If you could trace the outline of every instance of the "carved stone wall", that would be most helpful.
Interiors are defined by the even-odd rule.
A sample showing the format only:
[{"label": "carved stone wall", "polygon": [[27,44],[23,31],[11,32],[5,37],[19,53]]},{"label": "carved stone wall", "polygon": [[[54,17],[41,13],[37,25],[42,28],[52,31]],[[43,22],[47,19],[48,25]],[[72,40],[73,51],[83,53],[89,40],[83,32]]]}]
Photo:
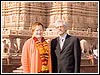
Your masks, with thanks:
[{"label": "carved stone wall", "polygon": [[64,19],[66,21],[71,25],[67,26],[70,28],[68,29],[82,30],[84,31],[85,30],[86,32],[87,28],[91,28],[93,32],[94,31],[97,31],[98,25],[98,2],[52,2],[50,5],[50,7],[48,7],[48,12],[51,14],[47,17],[49,17],[49,21],[51,24],[49,25],[51,25],[56,21],[54,20],[61,18],[59,19]]},{"label": "carved stone wall", "polygon": [[17,29],[29,29],[29,28],[32,24],[33,22],[38,21],[42,22],[46,28],[48,25],[52,25],[55,21],[55,20],[60,18],[65,20],[65,21],[69,22],[70,25],[69,26],[68,25],[69,29],[82,30],[87,30],[87,28],[92,28],[92,31],[97,31],[98,25],[98,2],[14,2],[8,1],[10,2],[2,2],[2,27],[7,27]]},{"label": "carved stone wall", "polygon": [[40,21],[44,26],[48,25],[46,23],[46,21],[45,10],[46,12],[45,7],[45,3],[43,2],[2,2],[2,20],[3,18],[2,23],[2,27],[5,28],[6,27],[10,29],[14,29],[18,30],[16,29],[23,30],[24,29],[29,30],[29,26],[30,28],[33,22],[34,23],[36,21]]},{"label": "carved stone wall", "polygon": [[77,30],[86,30],[88,28],[92,28],[92,31],[97,31],[98,25],[98,3],[96,2],[73,2],[75,3],[71,3],[72,7],[72,27]]}]

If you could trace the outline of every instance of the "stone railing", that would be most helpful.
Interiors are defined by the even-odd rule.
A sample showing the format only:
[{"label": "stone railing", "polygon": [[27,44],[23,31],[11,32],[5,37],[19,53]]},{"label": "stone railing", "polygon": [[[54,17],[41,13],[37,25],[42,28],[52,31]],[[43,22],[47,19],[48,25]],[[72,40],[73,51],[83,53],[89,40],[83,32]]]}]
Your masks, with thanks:
[{"label": "stone railing", "polygon": [[57,37],[58,36],[58,32],[56,31],[44,31],[44,37],[51,38]]},{"label": "stone railing", "polygon": [[2,29],[2,35],[32,35],[32,32],[29,30],[10,30],[6,28],[4,29]]},{"label": "stone railing", "polygon": [[72,30],[68,30],[67,33],[71,35],[75,36],[88,37],[92,37],[97,38],[98,36],[98,32],[94,32],[82,31]]},{"label": "stone railing", "polygon": [[[88,37],[92,37],[97,38],[98,36],[98,32],[93,32],[83,31],[71,30],[67,30],[67,33],[74,36],[78,36],[85,37],[83,36]],[[2,31],[2,35],[24,35],[31,36],[32,34],[31,30],[15,30],[3,29]],[[57,37],[58,36],[58,32],[55,30],[56,31],[52,30],[54,31],[44,31],[44,37]]]}]

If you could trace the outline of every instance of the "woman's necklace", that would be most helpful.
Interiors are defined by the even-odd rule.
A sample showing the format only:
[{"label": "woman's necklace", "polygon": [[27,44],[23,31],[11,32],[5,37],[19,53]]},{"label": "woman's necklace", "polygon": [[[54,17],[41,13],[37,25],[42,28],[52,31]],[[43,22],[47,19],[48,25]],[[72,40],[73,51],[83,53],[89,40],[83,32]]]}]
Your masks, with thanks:
[{"label": "woman's necklace", "polygon": [[48,67],[47,64],[48,66],[48,61],[49,53],[48,52],[49,48],[47,43],[43,37],[42,36],[41,42],[35,37],[33,37],[34,40],[36,44],[37,48],[39,51],[40,56],[42,63],[42,67],[40,72],[38,73],[48,73],[49,71]]}]

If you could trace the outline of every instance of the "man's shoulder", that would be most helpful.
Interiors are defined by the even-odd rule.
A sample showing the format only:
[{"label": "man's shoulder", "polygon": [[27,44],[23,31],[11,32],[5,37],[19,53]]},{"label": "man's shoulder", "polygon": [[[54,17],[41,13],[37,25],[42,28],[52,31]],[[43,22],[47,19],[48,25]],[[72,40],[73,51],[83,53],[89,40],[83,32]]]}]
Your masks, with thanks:
[{"label": "man's shoulder", "polygon": [[50,41],[56,41],[58,37],[54,38]]},{"label": "man's shoulder", "polygon": [[79,41],[80,39],[76,36],[68,35],[68,38],[72,41]]},{"label": "man's shoulder", "polygon": [[51,42],[52,44],[57,43],[57,38],[59,37],[56,37],[52,39]]},{"label": "man's shoulder", "polygon": [[71,36],[71,38],[76,39],[80,39],[76,36]]},{"label": "man's shoulder", "polygon": [[70,35],[66,35],[69,37],[73,39],[80,39],[76,36]]}]

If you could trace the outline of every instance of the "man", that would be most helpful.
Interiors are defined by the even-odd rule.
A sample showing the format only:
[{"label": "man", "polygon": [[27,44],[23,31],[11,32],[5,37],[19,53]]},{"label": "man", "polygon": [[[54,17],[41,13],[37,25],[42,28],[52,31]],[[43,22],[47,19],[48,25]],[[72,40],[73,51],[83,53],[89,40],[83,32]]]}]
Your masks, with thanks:
[{"label": "man", "polygon": [[56,26],[56,28],[58,31],[59,36],[56,38],[51,40],[51,51],[52,65],[52,72],[55,73],[79,73],[80,71],[80,67],[81,55],[81,51],[80,42],[78,38],[74,36],[71,36],[66,33],[67,27],[67,23],[62,20],[57,20],[55,24]]}]

